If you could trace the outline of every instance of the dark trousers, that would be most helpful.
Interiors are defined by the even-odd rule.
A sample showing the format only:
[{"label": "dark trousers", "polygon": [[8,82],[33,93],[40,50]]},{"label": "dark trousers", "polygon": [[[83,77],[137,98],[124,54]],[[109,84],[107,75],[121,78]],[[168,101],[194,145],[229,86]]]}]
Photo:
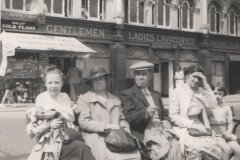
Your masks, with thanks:
[{"label": "dark trousers", "polygon": [[90,149],[87,145],[80,141],[72,141],[71,143],[67,144],[63,144],[62,147],[61,151],[60,160],[95,160],[94,156],[92,154]]}]

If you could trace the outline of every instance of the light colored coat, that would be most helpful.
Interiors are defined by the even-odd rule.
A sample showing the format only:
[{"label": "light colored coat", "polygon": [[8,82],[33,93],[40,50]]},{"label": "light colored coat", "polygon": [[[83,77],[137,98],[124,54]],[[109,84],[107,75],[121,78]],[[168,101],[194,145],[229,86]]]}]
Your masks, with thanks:
[{"label": "light colored coat", "polygon": [[[126,128],[129,130],[129,124],[126,122],[124,117],[120,109],[121,107],[121,103],[119,99],[113,95],[109,93],[107,93],[108,100],[105,104],[102,99],[100,99],[98,95],[91,91],[90,91],[85,94],[80,96],[78,100],[78,104],[80,108],[80,113],[79,122],[80,126],[83,130],[83,136],[86,144],[90,147],[93,154],[96,160],[104,160],[109,159],[105,156],[109,153],[117,157],[115,153],[110,153],[105,144],[103,135],[105,126],[108,124],[114,124],[119,123],[121,127]],[[120,155],[124,157],[124,154]],[[112,157],[111,159],[116,159]],[[118,155],[120,158],[119,154]]]},{"label": "light colored coat", "polygon": [[36,107],[38,107],[42,107],[46,110],[54,109],[60,113],[66,119],[68,128],[72,128],[75,129],[73,124],[74,118],[73,109],[72,111],[71,105],[71,101],[69,97],[66,93],[59,93],[58,98],[56,99],[52,99],[47,91],[44,92],[37,96],[36,101],[36,105],[37,106],[27,111],[27,121],[28,119],[26,130],[28,135],[32,138],[36,138],[37,142],[35,146],[33,148],[28,158],[28,160],[41,160],[44,152],[52,152],[54,156],[55,160],[59,159],[62,146],[62,141],[60,137],[59,136],[59,129],[50,129],[48,120],[42,120],[44,121],[37,120],[36,116]]},{"label": "light colored coat", "polygon": [[[184,134],[188,134],[187,129],[192,127],[193,123],[193,120],[188,119],[188,111],[191,100],[192,97],[194,93],[193,92],[187,84],[183,84],[183,85],[179,87],[174,90],[171,99],[170,97],[169,113],[169,117],[176,127],[174,127],[174,129],[178,134],[179,132],[181,148],[182,146],[183,148]],[[203,95],[203,97],[205,100],[205,107],[207,108],[203,108],[202,114],[203,122],[206,128],[210,128],[210,127],[206,111],[206,109],[211,108],[215,108],[217,105],[216,99],[209,85],[205,89],[201,88],[199,90],[199,94]]]}]

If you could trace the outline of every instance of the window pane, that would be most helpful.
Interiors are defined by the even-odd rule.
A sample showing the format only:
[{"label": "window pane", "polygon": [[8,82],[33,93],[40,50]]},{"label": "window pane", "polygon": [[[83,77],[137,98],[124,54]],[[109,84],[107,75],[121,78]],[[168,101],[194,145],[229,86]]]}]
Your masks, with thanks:
[{"label": "window pane", "polygon": [[130,22],[137,22],[137,1],[135,0],[129,0],[130,6]]},{"label": "window pane", "polygon": [[216,24],[216,30],[218,34],[220,31],[220,23],[221,19],[220,21],[221,17],[220,13],[217,13],[216,16],[216,22],[215,26]]},{"label": "window pane", "polygon": [[12,1],[13,9],[22,10],[23,10],[23,0],[14,0]]},{"label": "window pane", "polygon": [[10,9],[10,0],[5,0],[5,8]]},{"label": "window pane", "polygon": [[155,9],[155,5],[152,5],[152,23],[154,26],[155,22],[155,14],[156,16]]},{"label": "window pane", "polygon": [[182,10],[182,26],[183,28],[187,28],[188,24],[187,26],[188,20],[188,4],[187,3],[183,3]]},{"label": "window pane", "polygon": [[233,11],[231,11],[230,14],[230,34],[234,34],[234,24],[235,24],[234,20],[235,16]]},{"label": "window pane", "polygon": [[44,0],[45,5],[46,3],[47,9],[47,13],[51,13],[51,0]]},{"label": "window pane", "polygon": [[90,17],[92,17],[97,18],[98,16],[98,0],[90,0],[89,9],[90,7],[89,11]]},{"label": "window pane", "polygon": [[68,0],[67,13],[67,15],[72,15],[72,0]]},{"label": "window pane", "polygon": [[159,0],[158,3],[158,25],[163,25],[163,21],[164,11],[164,7],[163,0]]},{"label": "window pane", "polygon": [[170,26],[170,6],[169,5],[165,5],[166,11],[165,12],[166,16],[165,14],[166,20],[166,26]]},{"label": "window pane", "polygon": [[63,3],[63,0],[54,0],[53,7],[53,12],[58,14],[62,14],[63,12],[62,8],[63,6],[62,7]]},{"label": "window pane", "polygon": [[194,9],[190,8],[189,10],[190,14],[190,20],[189,18],[190,22],[189,21],[190,25],[189,23],[190,26],[190,29],[193,29],[194,15]]},{"label": "window pane", "polygon": [[34,9],[34,5],[33,0],[25,0],[25,5],[26,11],[32,11]]},{"label": "window pane", "polygon": [[139,4],[139,11],[138,9],[139,13],[139,23],[143,23],[144,21],[144,4],[145,3],[141,2]]},{"label": "window pane", "polygon": [[215,20],[216,22],[215,17],[216,12],[215,14],[215,8],[212,7],[210,10],[210,30],[211,32],[215,32]]}]

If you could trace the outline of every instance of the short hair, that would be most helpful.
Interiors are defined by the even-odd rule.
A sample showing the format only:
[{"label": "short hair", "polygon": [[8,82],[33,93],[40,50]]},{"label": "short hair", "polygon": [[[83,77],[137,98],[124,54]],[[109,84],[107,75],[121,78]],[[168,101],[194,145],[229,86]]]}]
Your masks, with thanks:
[{"label": "short hair", "polygon": [[219,87],[221,88],[217,88],[217,91],[222,92],[224,93],[224,97],[227,93],[227,92],[225,88],[223,87]]},{"label": "short hair", "polygon": [[46,66],[44,71],[43,78],[44,82],[46,82],[46,78],[47,74],[51,73],[55,73],[59,74],[63,83],[64,83],[65,79],[65,77],[63,73],[60,69],[58,69],[56,65],[49,65],[47,66]]},{"label": "short hair", "polygon": [[190,66],[184,70],[184,74],[185,76],[191,74],[195,72],[202,72],[200,73],[204,74],[204,70],[203,67],[197,64],[195,64]]}]

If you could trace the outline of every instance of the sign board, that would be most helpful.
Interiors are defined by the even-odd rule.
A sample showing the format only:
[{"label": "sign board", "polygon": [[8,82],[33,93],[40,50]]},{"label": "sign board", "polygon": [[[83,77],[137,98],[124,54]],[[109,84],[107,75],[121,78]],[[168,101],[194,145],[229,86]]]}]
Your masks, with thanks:
[{"label": "sign board", "polygon": [[14,20],[10,20],[2,19],[1,22],[1,27],[3,30],[6,29],[17,30],[32,31],[36,31],[38,27],[37,26],[36,22],[27,22],[26,20],[26,22]]}]

